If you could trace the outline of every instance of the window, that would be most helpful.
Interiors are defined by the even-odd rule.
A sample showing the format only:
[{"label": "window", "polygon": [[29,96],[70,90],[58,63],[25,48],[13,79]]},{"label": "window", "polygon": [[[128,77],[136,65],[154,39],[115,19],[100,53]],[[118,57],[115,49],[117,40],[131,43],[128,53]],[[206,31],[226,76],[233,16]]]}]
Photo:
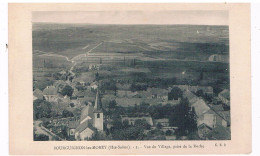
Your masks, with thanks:
[{"label": "window", "polygon": [[214,61],[217,61],[217,57],[215,55],[213,58]]},{"label": "window", "polygon": [[100,118],[100,114],[98,112],[97,117],[98,118]]}]

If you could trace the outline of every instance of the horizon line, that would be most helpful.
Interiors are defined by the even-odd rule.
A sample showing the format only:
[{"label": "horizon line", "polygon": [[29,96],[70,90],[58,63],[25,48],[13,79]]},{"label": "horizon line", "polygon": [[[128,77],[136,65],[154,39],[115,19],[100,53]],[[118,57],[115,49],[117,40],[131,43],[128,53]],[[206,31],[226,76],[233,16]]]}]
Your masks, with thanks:
[{"label": "horizon line", "polygon": [[229,26],[229,24],[227,25],[219,25],[203,24],[151,24],[153,23],[149,24],[150,23],[144,24],[128,24],[112,23],[107,23],[103,24],[97,23],[67,23],[51,22],[32,22],[32,24],[62,24],[60,25],[64,24],[67,25],[65,24],[70,25],[76,24],[87,25],[189,25],[193,26],[191,25],[198,26]]}]

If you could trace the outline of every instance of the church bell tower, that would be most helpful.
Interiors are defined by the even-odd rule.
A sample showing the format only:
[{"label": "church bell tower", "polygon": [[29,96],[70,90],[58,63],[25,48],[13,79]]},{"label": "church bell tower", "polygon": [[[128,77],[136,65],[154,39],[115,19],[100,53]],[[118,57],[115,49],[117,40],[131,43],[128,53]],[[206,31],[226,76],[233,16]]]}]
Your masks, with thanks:
[{"label": "church bell tower", "polygon": [[98,131],[103,131],[103,114],[102,105],[99,92],[99,88],[97,88],[96,98],[94,108],[94,127],[97,128]]}]

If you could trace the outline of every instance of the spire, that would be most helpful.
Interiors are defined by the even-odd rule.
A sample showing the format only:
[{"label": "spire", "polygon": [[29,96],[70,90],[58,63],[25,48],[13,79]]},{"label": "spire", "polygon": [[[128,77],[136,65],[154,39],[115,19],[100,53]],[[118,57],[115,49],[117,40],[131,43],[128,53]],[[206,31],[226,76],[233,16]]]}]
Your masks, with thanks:
[{"label": "spire", "polygon": [[100,96],[99,92],[99,88],[97,88],[96,98],[94,107],[94,111],[96,112],[99,111],[97,112],[102,112],[102,105]]}]

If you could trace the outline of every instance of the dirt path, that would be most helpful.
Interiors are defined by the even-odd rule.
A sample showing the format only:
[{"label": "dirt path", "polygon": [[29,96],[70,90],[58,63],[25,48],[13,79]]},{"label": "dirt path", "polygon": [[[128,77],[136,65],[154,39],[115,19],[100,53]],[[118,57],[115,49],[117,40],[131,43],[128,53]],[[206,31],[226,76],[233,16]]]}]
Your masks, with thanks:
[{"label": "dirt path", "polygon": [[65,140],[61,138],[44,127],[42,125],[42,121],[34,121],[34,126],[36,129],[36,133],[41,134],[43,134],[49,137],[49,140],[56,140],[57,137],[59,140]]},{"label": "dirt path", "polygon": [[72,66],[69,71],[72,75],[73,77],[75,74],[73,71],[73,70],[77,63],[77,61],[76,63],[77,59],[84,57],[87,57],[91,51],[95,49],[103,43],[102,41],[101,43],[100,43],[88,51],[84,54],[80,54],[74,57],[70,60],[68,60],[72,62]]}]

